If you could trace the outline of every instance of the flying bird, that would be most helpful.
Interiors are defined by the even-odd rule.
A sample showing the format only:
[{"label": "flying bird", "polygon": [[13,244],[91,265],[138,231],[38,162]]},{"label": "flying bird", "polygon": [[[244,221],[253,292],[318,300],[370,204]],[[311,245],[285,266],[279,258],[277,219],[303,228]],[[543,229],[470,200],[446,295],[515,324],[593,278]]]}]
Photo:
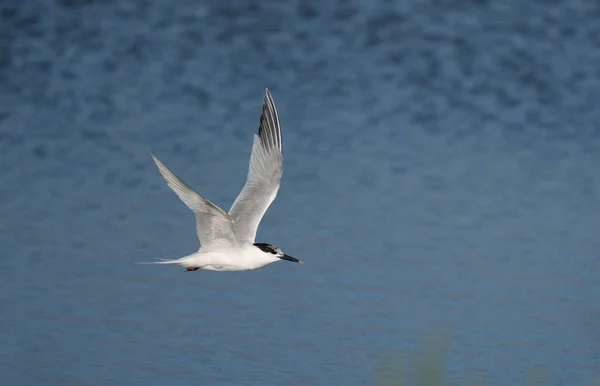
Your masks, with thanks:
[{"label": "flying bird", "polygon": [[222,271],[242,271],[258,269],[276,261],[284,260],[302,264],[300,260],[286,254],[278,247],[267,243],[255,243],[256,232],[260,222],[266,211],[276,196],[279,189],[282,172],[282,141],[280,125],[276,108],[270,92],[266,88],[258,132],[254,139],[246,183],[230,209],[227,213],[191,188],[169,169],[151,152],[151,156],[168,185],[195,215],[197,234],[201,245],[197,252],[177,259],[156,261],[149,264],[173,264],[185,267],[187,271],[205,270]]}]

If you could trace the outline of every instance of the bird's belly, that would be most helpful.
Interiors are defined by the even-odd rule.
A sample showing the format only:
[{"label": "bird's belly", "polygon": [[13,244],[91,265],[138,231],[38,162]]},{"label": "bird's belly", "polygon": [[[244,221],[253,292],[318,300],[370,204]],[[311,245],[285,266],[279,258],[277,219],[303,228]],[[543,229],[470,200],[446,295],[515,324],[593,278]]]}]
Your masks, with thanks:
[{"label": "bird's belly", "polygon": [[208,264],[210,265],[205,265],[200,267],[200,269],[204,270],[217,271],[242,271],[249,270],[249,268],[238,266],[233,265],[213,264]]},{"label": "bird's belly", "polygon": [[182,263],[204,270],[221,271],[244,271],[258,269],[278,259],[260,253],[252,253],[254,249],[249,249],[250,253],[245,249],[224,249],[226,250],[208,251],[200,251],[183,259]]},{"label": "bird's belly", "polygon": [[242,254],[239,250],[226,250],[224,251],[210,251],[204,252],[200,251],[189,257],[185,263],[191,265],[195,266],[203,270],[220,271],[241,271],[248,270],[253,268],[247,266],[246,262]]}]

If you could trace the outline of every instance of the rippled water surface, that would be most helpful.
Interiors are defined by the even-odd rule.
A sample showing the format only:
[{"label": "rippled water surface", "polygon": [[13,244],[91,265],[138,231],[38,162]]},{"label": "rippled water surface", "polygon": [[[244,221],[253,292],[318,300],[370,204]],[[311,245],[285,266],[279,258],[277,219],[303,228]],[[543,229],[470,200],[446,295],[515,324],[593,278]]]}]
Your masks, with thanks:
[{"label": "rippled water surface", "polygon": [[[600,6],[593,1],[364,1],[352,0],[294,1],[178,1],[4,0],[0,5],[0,376],[3,385],[161,385],[374,384],[376,369],[391,357],[409,369],[422,341],[433,333],[450,337],[445,369],[451,384],[517,385],[533,369],[546,369],[555,385],[588,385],[600,368],[600,46]],[[240,273],[184,272],[182,268],[138,265],[140,261],[183,256],[198,248],[192,214],[165,185],[150,157],[151,150],[187,182],[218,205],[228,209],[243,183],[265,86],[270,88],[279,109],[284,139],[284,174],[280,193],[263,220],[257,241],[274,243],[306,264],[277,263],[257,271]]]}]

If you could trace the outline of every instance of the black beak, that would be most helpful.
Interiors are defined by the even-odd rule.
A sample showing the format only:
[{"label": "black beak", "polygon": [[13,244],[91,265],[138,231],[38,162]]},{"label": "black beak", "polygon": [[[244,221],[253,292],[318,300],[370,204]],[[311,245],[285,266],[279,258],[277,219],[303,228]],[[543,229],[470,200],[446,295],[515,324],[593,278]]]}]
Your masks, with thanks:
[{"label": "black beak", "polygon": [[303,264],[303,262],[302,261],[288,255],[286,255],[284,254],[280,259],[289,261],[301,264]]}]

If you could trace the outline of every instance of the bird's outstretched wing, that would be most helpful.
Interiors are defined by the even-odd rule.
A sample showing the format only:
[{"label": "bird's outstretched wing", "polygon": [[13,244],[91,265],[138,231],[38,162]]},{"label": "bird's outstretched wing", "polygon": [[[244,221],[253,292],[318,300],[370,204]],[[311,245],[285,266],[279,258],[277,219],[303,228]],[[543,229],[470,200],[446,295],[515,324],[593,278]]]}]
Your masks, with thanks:
[{"label": "bird's outstretched wing", "polygon": [[282,172],[282,139],[277,111],[270,93],[267,88],[264,98],[258,134],[254,136],[254,142],[250,159],[249,169],[245,185],[230,209],[229,214],[234,222],[236,236],[240,242],[254,242],[258,226],[264,214],[276,196],[279,189]]},{"label": "bird's outstretched wing", "polygon": [[197,233],[201,246],[206,249],[217,246],[238,246],[239,244],[235,235],[233,222],[227,213],[217,206],[199,194],[184,182],[170,170],[155,156],[151,154],[154,161],[163,177],[171,188],[178,196],[195,214]]}]

